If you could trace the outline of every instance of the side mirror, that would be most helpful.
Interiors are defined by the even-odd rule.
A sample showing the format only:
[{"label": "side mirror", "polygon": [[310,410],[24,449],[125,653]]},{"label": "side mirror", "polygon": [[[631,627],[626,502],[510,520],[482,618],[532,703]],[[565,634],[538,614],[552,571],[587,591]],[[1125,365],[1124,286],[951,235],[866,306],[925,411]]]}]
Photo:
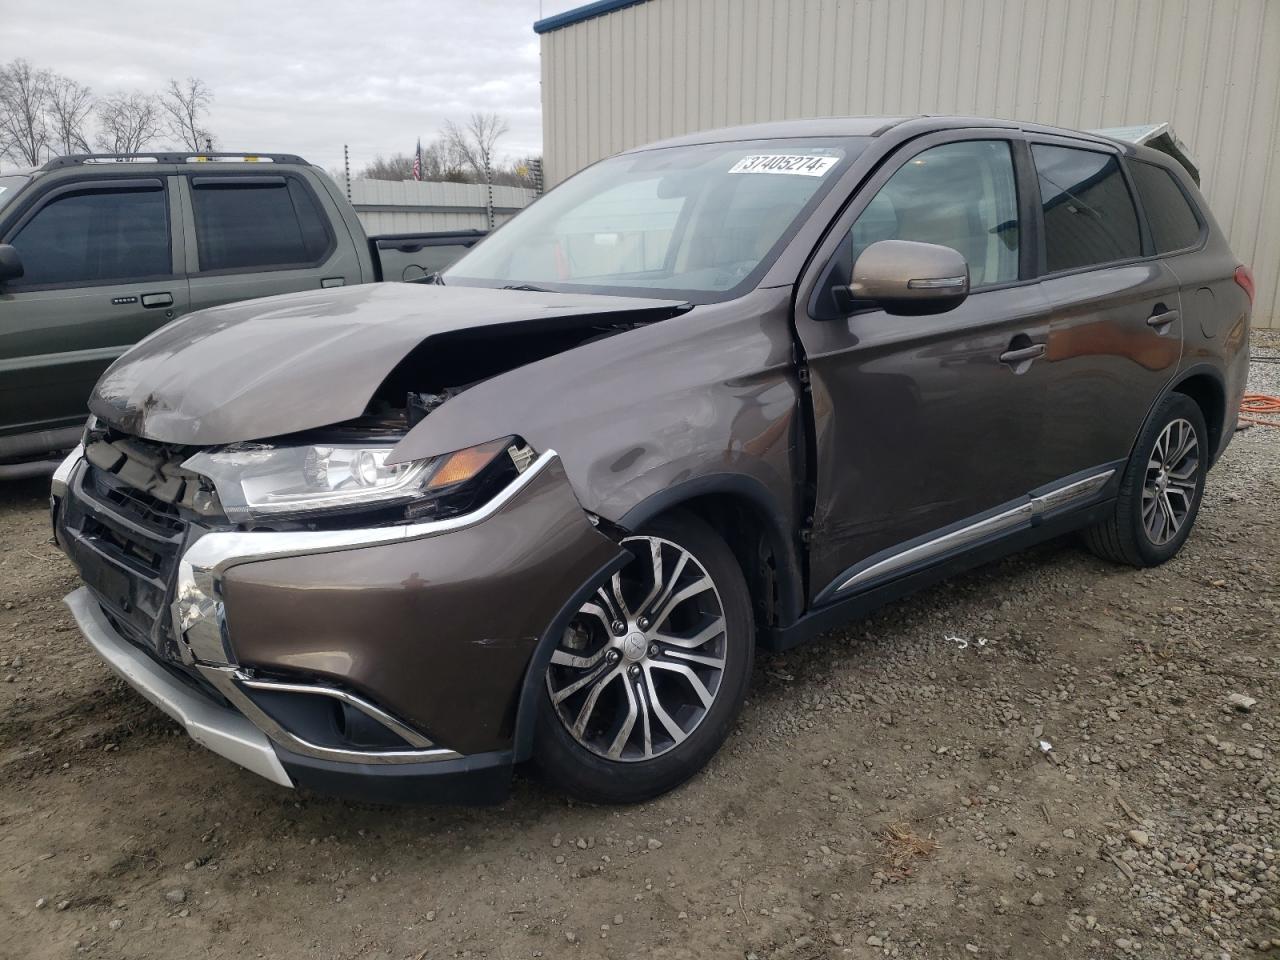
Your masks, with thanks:
[{"label": "side mirror", "polygon": [[10,280],[21,278],[25,272],[17,249],[8,244],[0,244],[0,284]]},{"label": "side mirror", "polygon": [[965,258],[956,250],[942,245],[902,240],[882,240],[869,245],[858,257],[853,267],[851,284],[832,291],[839,306],[852,308],[857,302],[872,303],[892,314],[915,315],[942,313],[955,308],[967,298],[969,291],[969,270]]}]

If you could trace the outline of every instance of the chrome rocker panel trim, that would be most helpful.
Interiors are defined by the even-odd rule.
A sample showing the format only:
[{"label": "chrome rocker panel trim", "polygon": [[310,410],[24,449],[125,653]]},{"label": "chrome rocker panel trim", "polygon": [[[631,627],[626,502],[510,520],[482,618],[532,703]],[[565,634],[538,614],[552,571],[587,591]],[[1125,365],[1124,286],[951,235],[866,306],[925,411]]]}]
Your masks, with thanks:
[{"label": "chrome rocker panel trim", "polygon": [[211,751],[279,785],[292,788],[293,784],[266,735],[244,716],[204,699],[122,638],[111,626],[88,587],[81,587],[63,598],[83,636],[113,671],[146,698],[183,726],[192,739]]},{"label": "chrome rocker panel trim", "polygon": [[1049,513],[1092,497],[1102,490],[1115,473],[1115,469],[1108,469],[1035,496],[999,513],[878,560],[874,560],[844,577],[837,587],[824,590],[821,596],[826,599],[834,599],[853,589],[886,579],[911,567],[937,559],[988,538],[1010,532],[1042,518]]}]

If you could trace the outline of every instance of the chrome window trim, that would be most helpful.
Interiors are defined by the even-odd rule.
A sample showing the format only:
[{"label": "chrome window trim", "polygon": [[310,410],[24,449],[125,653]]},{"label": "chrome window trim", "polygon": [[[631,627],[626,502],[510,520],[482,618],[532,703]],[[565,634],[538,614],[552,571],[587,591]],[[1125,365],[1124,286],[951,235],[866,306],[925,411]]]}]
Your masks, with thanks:
[{"label": "chrome window trim", "polygon": [[988,537],[1007,532],[1040,519],[1054,511],[1094,495],[1103,489],[1116,472],[1113,467],[1038,495],[1030,496],[1026,501],[992,516],[900,551],[855,571],[829,592],[827,600],[834,600],[853,588],[885,579],[915,564],[941,558],[945,554],[964,548]]}]

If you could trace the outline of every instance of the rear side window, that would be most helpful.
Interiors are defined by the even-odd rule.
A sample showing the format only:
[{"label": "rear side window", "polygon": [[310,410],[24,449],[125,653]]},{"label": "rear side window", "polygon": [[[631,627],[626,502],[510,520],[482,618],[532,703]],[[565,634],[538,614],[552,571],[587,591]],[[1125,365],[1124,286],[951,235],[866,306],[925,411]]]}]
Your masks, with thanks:
[{"label": "rear side window", "polygon": [[321,212],[309,191],[294,177],[242,178],[223,177],[219,178],[192,178],[192,198],[201,271],[245,270],[308,266],[317,263],[330,248],[330,237]]},{"label": "rear side window", "polygon": [[1140,161],[1130,161],[1130,169],[1149,224],[1157,252],[1164,253],[1189,247],[1198,241],[1201,229],[1199,220],[1186,196],[1176,182],[1172,173],[1158,166]]},{"label": "rear side window", "polygon": [[44,205],[9,241],[20,253],[24,270],[21,286],[64,284],[110,283],[172,274],[165,190],[158,184],[152,188],[106,190],[98,189],[62,194]]},{"label": "rear side window", "polygon": [[1044,220],[1047,269],[1050,273],[1087,267],[1141,256],[1141,241],[1136,211],[1116,157],[1102,152],[1039,144],[1032,147],[1040,188]]}]

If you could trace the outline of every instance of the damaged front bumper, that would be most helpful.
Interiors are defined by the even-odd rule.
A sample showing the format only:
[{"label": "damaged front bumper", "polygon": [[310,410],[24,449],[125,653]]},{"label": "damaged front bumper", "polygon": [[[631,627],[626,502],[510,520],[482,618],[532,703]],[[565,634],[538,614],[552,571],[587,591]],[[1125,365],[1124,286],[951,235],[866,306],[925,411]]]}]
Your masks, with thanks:
[{"label": "damaged front bumper", "polygon": [[[179,535],[172,572],[138,569],[127,540],[158,534],[99,498],[85,476],[91,468],[74,452],[55,478],[52,505],[57,538],[87,583],[65,599],[83,635],[114,671],[184,726],[197,743],[274,782],[385,800],[495,801],[503,797],[529,737],[520,727],[533,713],[521,705],[540,693],[538,651],[581,587],[620,561],[621,547],[592,527],[570,488],[555,452],[546,452],[484,506],[464,515],[423,523],[321,531],[207,531],[191,526]],[[152,632],[165,640],[149,643],[136,609],[159,583],[168,604]]]}]

